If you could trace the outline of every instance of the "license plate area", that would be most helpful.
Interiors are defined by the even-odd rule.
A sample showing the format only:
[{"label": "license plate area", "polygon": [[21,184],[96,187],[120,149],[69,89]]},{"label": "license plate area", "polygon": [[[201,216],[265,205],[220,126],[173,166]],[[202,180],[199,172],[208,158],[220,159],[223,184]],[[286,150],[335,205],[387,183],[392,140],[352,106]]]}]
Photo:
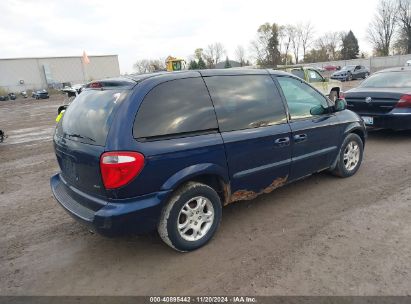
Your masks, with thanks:
[{"label": "license plate area", "polygon": [[74,161],[68,156],[64,154],[62,156],[62,169],[64,176],[72,180],[76,180],[77,175],[76,168]]},{"label": "license plate area", "polygon": [[368,125],[372,125],[374,124],[374,120],[373,117],[367,116],[362,116],[362,118],[365,124]]}]

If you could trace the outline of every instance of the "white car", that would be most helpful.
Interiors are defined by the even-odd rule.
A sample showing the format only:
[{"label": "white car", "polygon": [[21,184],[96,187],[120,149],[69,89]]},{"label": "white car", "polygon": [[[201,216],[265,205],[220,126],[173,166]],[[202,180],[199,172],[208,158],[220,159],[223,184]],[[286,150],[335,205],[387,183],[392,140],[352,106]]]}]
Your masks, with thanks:
[{"label": "white car", "polygon": [[411,60],[407,60],[405,64],[405,66],[411,66]]}]

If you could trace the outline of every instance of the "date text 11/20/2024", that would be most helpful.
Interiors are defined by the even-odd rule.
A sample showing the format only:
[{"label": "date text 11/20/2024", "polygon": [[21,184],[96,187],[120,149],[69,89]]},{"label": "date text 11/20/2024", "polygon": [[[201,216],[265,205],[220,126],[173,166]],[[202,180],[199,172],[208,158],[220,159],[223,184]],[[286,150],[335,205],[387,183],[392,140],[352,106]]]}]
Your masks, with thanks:
[{"label": "date text 11/20/2024", "polygon": [[150,303],[257,303],[256,297],[240,296],[234,296],[230,297],[224,296],[198,296],[194,297],[184,296],[161,296],[157,297],[153,296],[155,297],[150,297]]}]

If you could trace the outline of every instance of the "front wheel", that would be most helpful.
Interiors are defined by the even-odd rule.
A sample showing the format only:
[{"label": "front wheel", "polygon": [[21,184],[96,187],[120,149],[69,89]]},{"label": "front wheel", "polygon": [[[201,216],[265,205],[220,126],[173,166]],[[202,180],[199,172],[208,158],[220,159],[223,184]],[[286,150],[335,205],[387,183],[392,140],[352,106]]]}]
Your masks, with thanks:
[{"label": "front wheel", "polygon": [[214,235],[220,223],[222,214],[222,205],[219,197],[215,190],[208,186],[200,183],[193,182],[189,182],[178,190],[175,193],[164,208],[162,212],[158,226],[158,232],[163,241],[175,250],[185,252],[197,249],[205,245]]},{"label": "front wheel", "polygon": [[363,156],[363,142],[357,134],[351,133],[345,139],[340,150],[336,166],[332,171],[333,174],[342,177],[349,177],[355,174],[358,170],[361,164]]},{"label": "front wheel", "polygon": [[353,79],[353,78],[352,74],[348,74],[347,77],[346,81],[347,80],[348,81],[352,81]]},{"label": "front wheel", "polygon": [[367,79],[369,77],[369,73],[368,72],[364,74],[364,79]]}]

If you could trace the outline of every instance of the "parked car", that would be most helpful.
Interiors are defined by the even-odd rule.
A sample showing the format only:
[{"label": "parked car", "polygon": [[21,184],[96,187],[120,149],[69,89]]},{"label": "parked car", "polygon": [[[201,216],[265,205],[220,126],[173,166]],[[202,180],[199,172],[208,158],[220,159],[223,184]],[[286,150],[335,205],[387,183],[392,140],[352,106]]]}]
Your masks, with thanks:
[{"label": "parked car", "polygon": [[12,100],[16,100],[16,94],[14,93],[9,93],[8,95],[11,101]]},{"label": "parked car", "polygon": [[0,130],[0,143],[2,143],[7,136],[5,134],[3,130]]},{"label": "parked car", "polygon": [[292,68],[287,71],[309,83],[323,94],[330,98],[333,101],[340,97],[340,93],[342,93],[341,84],[339,81],[330,80],[322,76],[315,68],[307,67],[301,67],[297,68]]},{"label": "parked car", "polygon": [[20,94],[23,98],[27,98],[28,96],[27,92],[25,91],[21,91]]},{"label": "parked car", "polygon": [[346,100],[350,109],[358,113],[369,127],[391,129],[398,130],[411,129],[411,67],[403,67],[399,68],[393,68],[380,71],[371,76],[357,87],[346,92]]},{"label": "parked car", "polygon": [[405,64],[405,66],[411,66],[411,60],[407,60]]},{"label": "parked car", "polygon": [[9,100],[9,96],[7,95],[0,95],[0,101],[5,101]]},{"label": "parked car", "polygon": [[111,235],[132,231],[144,232],[156,229],[166,244],[179,251],[190,251],[205,245],[216,232],[222,218],[222,207],[235,201],[251,199],[319,171],[328,170],[341,177],[349,177],[356,173],[361,163],[366,135],[365,124],[358,115],[346,109],[346,101],[339,99],[333,103],[311,86],[293,75],[279,71],[235,69],[216,70],[147,74],[99,81],[88,84],[82,93],[73,101],[56,127],[54,138],[55,151],[61,172],[51,177],[51,189],[57,201],[73,216],[102,234]]},{"label": "parked car", "polygon": [[44,89],[42,90],[33,91],[32,96],[34,98],[38,100],[41,99],[48,99],[49,97],[49,95],[47,90]]},{"label": "parked car", "polygon": [[327,65],[322,68],[325,69],[327,71],[334,71],[338,70],[338,67],[333,65]]},{"label": "parked car", "polygon": [[331,79],[334,79],[342,81],[350,81],[356,79],[365,79],[370,75],[370,71],[365,67],[361,65],[347,65],[349,66],[345,66],[340,70],[332,74]]}]

